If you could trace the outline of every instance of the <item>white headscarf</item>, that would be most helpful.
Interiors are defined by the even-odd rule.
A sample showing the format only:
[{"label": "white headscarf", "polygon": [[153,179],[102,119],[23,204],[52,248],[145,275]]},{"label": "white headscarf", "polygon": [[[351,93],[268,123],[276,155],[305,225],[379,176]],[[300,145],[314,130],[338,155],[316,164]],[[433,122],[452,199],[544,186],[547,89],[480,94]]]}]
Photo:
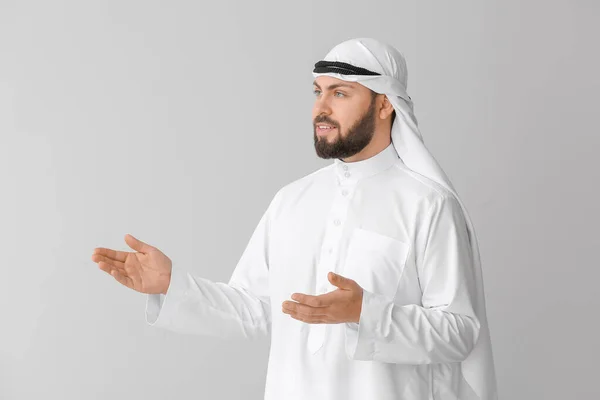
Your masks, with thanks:
[{"label": "white headscarf", "polygon": [[[487,320],[480,256],[477,239],[472,223],[467,211],[446,174],[425,146],[413,110],[413,103],[407,92],[407,68],[404,56],[394,47],[371,38],[358,38],[345,41],[332,48],[324,59],[315,65],[314,77],[325,75],[347,81],[356,82],[378,93],[385,94],[395,110],[396,116],[391,129],[391,141],[400,158],[408,168],[441,184],[450,190],[461,205],[467,224],[474,261],[476,292],[474,308],[480,323],[480,330],[477,342],[473,350],[462,364],[462,371],[469,388],[460,388],[460,393],[476,393],[481,400],[497,400],[497,390],[490,335]],[[369,75],[373,72],[380,75]],[[318,66],[325,63],[325,67]]]}]

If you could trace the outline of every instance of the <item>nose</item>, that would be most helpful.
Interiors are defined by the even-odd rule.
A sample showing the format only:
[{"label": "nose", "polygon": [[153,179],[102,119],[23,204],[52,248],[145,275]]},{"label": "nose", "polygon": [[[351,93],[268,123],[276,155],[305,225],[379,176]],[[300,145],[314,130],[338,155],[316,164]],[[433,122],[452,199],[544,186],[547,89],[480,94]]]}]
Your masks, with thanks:
[{"label": "nose", "polygon": [[327,116],[331,115],[331,109],[327,101],[320,99],[316,99],[313,108],[313,122],[317,117],[318,116]]}]

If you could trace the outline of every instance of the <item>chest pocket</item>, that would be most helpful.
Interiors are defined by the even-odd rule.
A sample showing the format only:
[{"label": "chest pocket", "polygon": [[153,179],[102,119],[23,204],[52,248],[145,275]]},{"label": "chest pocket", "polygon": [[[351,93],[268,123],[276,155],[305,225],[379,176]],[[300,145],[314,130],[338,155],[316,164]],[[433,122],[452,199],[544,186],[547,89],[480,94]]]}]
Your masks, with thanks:
[{"label": "chest pocket", "polygon": [[355,227],[350,237],[345,262],[341,274],[356,281],[360,286],[369,291],[385,295],[388,299],[393,299],[408,256],[409,248],[408,244],[391,237],[375,232]]}]

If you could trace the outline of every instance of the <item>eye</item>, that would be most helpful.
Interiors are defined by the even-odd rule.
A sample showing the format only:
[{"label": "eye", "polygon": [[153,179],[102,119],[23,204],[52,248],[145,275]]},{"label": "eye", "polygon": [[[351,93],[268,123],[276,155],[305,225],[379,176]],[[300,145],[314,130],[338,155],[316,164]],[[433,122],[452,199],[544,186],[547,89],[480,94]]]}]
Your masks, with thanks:
[{"label": "eye", "polygon": [[[338,91],[334,93],[336,94],[334,95],[338,95],[339,94],[343,96],[337,96],[339,97],[343,97],[347,96],[343,93]],[[320,92],[320,90],[316,89],[314,89],[313,92],[313,94],[318,95]]]}]

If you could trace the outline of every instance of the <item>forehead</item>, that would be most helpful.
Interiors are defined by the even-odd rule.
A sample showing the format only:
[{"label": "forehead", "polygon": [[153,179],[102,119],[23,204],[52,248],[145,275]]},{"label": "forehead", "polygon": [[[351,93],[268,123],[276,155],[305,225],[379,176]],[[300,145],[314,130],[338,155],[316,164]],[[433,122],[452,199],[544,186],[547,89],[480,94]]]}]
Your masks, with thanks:
[{"label": "forehead", "polygon": [[339,87],[352,89],[355,90],[360,90],[362,86],[355,82],[351,82],[339,79],[334,77],[328,76],[319,76],[314,80],[313,85],[314,85],[323,89],[331,89]]}]

